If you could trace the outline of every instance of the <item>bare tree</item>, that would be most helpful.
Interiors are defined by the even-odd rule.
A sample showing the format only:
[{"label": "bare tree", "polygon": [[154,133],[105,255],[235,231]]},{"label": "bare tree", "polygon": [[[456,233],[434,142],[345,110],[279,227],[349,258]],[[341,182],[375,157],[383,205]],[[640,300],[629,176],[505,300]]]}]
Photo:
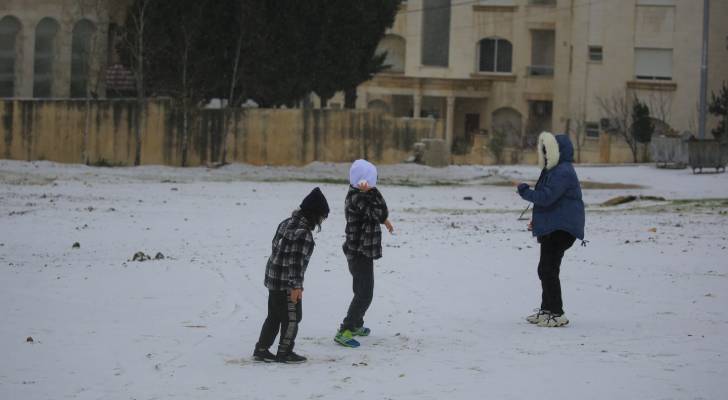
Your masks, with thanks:
[{"label": "bare tree", "polygon": [[691,135],[696,135],[697,129],[697,122],[698,116],[700,113],[700,106],[699,102],[696,101],[696,102],[690,114],[690,116],[688,120],[688,130]]},{"label": "bare tree", "polygon": [[632,135],[630,128],[631,124],[630,121],[632,108],[632,104],[627,98],[627,96],[615,91],[611,96],[607,97],[597,96],[596,101],[603,113],[609,121],[609,126],[608,130],[621,136],[626,142],[632,153],[634,162],[638,163],[638,143]]},{"label": "bare tree", "polygon": [[129,60],[129,67],[134,78],[136,94],[136,112],[137,116],[134,120],[134,130],[136,143],[134,164],[139,165],[141,161],[141,144],[144,124],[143,124],[146,89],[145,84],[145,51],[147,51],[144,39],[147,22],[147,12],[148,6],[155,0],[137,0],[127,11],[127,20],[125,26],[125,31],[120,35],[121,45],[125,51]]},{"label": "bare tree", "polygon": [[673,99],[671,94],[665,91],[652,91],[649,95],[646,102],[652,115],[670,126],[671,108]]},{"label": "bare tree", "polygon": [[76,0],[76,6],[81,16],[90,20],[95,20],[95,25],[88,38],[88,43],[84,43],[79,49],[79,59],[82,70],[85,74],[84,111],[85,115],[83,133],[82,160],[86,164],[90,163],[88,152],[88,140],[91,123],[91,100],[98,98],[103,82],[104,72],[106,68],[106,59],[104,55],[107,50],[104,43],[100,38],[104,38],[109,22],[107,9],[105,8],[106,0]]},{"label": "bare tree", "polygon": [[494,125],[492,129],[492,133],[487,144],[488,148],[495,158],[497,164],[504,164],[504,152],[508,144],[508,140],[518,135],[518,128],[510,121],[504,121]]},{"label": "bare tree", "polygon": [[565,130],[568,136],[573,136],[576,149],[576,162],[581,164],[581,155],[586,136],[585,133],[586,124],[585,117],[582,113],[581,115],[572,118],[568,118]]},{"label": "bare tree", "polygon": [[230,128],[230,120],[234,112],[234,108],[238,108],[242,100],[242,91],[235,91],[240,84],[239,74],[240,74],[241,59],[243,51],[243,46],[245,39],[245,31],[243,28],[245,8],[243,7],[238,18],[239,29],[236,47],[234,51],[233,64],[231,67],[231,72],[229,92],[226,104],[224,108],[223,123],[222,148],[221,164],[227,164],[227,135]]}]

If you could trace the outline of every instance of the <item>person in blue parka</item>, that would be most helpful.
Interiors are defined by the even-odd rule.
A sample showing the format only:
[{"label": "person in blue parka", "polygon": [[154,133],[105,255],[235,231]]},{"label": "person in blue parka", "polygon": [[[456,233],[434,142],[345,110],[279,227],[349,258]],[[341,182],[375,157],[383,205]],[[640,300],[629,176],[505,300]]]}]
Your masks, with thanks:
[{"label": "person in blue parka", "polygon": [[533,204],[532,218],[529,228],[540,244],[540,258],[538,266],[538,274],[542,287],[542,303],[536,313],[527,317],[527,321],[543,327],[553,327],[564,326],[569,322],[564,314],[559,275],[561,263],[565,251],[571,247],[577,238],[584,240],[585,211],[579,180],[572,164],[574,151],[568,135],[554,135],[548,132],[543,132],[539,135],[538,144],[539,167],[543,170],[533,190],[527,183],[520,183],[517,188],[520,196]]}]

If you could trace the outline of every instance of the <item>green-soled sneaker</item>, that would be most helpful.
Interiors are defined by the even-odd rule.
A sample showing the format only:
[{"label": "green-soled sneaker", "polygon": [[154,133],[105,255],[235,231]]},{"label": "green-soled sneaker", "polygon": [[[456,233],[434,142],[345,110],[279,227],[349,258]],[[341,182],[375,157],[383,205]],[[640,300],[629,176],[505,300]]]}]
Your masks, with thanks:
[{"label": "green-soled sneaker", "polygon": [[337,332],[336,337],[335,335],[334,341],[339,344],[346,347],[355,348],[360,346],[359,342],[353,338],[352,332],[349,330],[345,330],[343,331]]},{"label": "green-soled sneaker", "polygon": [[371,331],[369,328],[365,327],[362,326],[352,331],[352,336],[369,336],[371,332]]}]

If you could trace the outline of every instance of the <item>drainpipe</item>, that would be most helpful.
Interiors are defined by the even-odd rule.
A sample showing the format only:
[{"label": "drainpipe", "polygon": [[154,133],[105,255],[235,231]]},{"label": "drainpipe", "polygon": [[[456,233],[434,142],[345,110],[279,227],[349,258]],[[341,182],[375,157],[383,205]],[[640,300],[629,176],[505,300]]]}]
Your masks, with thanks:
[{"label": "drainpipe", "polygon": [[709,28],[709,0],[704,0],[703,11],[702,55],[701,60],[700,92],[699,103],[699,119],[698,136],[701,140],[705,138],[706,123],[707,77],[708,48]]}]

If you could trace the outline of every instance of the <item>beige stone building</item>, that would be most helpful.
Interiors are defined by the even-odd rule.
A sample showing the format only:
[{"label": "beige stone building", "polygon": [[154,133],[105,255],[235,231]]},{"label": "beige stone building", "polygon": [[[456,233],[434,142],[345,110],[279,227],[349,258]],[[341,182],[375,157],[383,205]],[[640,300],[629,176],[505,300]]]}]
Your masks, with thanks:
[{"label": "beige stone building", "polygon": [[0,0],[0,97],[33,98],[63,98],[106,97],[107,75],[113,82],[116,61],[109,49],[114,28],[122,23],[123,15],[129,0]]},{"label": "beige stone building", "polygon": [[[599,102],[637,97],[649,105],[659,131],[696,132],[701,60],[703,2],[697,0],[411,0],[403,4],[394,24],[380,44],[381,49],[387,51],[390,68],[359,88],[357,107],[379,108],[403,117],[433,117],[438,119],[438,135],[451,144],[454,162],[488,162],[484,145],[495,132],[507,132],[507,145],[513,149],[530,148],[540,130],[569,131],[577,142],[580,159],[591,162],[629,161],[632,157],[620,138],[604,133],[611,126]],[[718,90],[728,74],[728,0],[711,0],[708,92]],[[522,161],[523,152],[514,150],[506,161]],[[343,101],[336,97],[330,102],[334,108]],[[716,125],[714,118],[709,118],[708,130]]]}]

